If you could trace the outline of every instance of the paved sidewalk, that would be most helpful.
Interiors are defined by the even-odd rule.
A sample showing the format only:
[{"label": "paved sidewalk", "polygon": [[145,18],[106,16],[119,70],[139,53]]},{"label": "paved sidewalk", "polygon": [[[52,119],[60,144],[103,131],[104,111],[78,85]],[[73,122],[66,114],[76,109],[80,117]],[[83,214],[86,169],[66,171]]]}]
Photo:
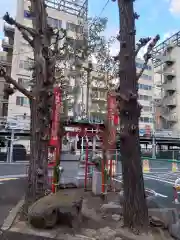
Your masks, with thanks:
[{"label": "paved sidewalk", "polygon": [[19,233],[12,232],[6,231],[8,232],[1,233],[0,236],[0,240],[51,240],[49,239],[53,240],[50,238],[43,237],[31,235],[27,235]]}]

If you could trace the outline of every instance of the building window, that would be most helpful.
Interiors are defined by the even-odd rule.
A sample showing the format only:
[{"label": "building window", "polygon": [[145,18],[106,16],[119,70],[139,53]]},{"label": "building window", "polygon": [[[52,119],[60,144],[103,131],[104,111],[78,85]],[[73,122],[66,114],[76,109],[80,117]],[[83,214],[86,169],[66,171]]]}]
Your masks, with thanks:
[{"label": "building window", "polygon": [[140,122],[148,123],[152,123],[153,121],[153,119],[148,117],[140,117]]},{"label": "building window", "polygon": [[70,31],[76,32],[76,25],[72,23],[67,22],[66,25],[66,29],[68,30],[72,30]]},{"label": "building window", "polygon": [[145,79],[146,80],[152,80],[152,76],[150,76],[146,74],[142,74],[141,78]]},{"label": "building window", "polygon": [[148,85],[140,84],[138,84],[139,89],[148,90],[152,90],[152,86]]},{"label": "building window", "polygon": [[96,91],[92,91],[92,98],[98,98],[98,92]]},{"label": "building window", "polygon": [[19,68],[27,70],[29,70],[29,72],[32,67],[33,65],[33,62],[29,60],[30,61],[26,61],[20,60],[19,64]]},{"label": "building window", "polygon": [[144,95],[144,100],[147,101],[151,100],[153,98],[146,95]]},{"label": "building window", "polygon": [[152,107],[147,106],[143,106],[143,111],[150,112],[152,111]]},{"label": "building window", "polygon": [[107,97],[107,96],[106,92],[102,91],[100,91],[99,94],[99,98],[103,99]]},{"label": "building window", "polygon": [[152,97],[151,96],[143,95],[140,94],[139,96],[139,100],[152,101]]},{"label": "building window", "polygon": [[[143,67],[143,63],[136,62],[136,67],[142,69]],[[145,70],[147,70],[151,71],[152,69],[152,67],[148,65],[145,67]]]},{"label": "building window", "polygon": [[22,78],[18,78],[18,83],[25,87],[29,87],[29,79]]},{"label": "building window", "polygon": [[17,96],[16,99],[16,105],[21,106],[29,105],[29,99],[27,97],[23,97]]},{"label": "building window", "polygon": [[53,28],[55,28],[60,29],[62,26],[62,21],[60,20],[49,17],[47,19],[49,25]]},{"label": "building window", "polygon": [[67,22],[66,25],[66,29],[72,31],[72,32],[81,33],[83,32],[83,27],[79,25],[77,25],[73,23]]}]

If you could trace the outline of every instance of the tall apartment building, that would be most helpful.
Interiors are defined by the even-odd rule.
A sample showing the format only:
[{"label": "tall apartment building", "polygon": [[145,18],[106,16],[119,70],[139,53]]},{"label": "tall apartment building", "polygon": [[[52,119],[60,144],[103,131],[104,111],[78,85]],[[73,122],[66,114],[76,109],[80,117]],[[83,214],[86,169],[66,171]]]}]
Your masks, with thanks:
[{"label": "tall apartment building", "polygon": [[[87,16],[87,0],[82,0],[72,1],[50,0],[46,0],[47,9],[48,17],[48,21],[51,26],[55,28],[63,28],[67,30],[67,34],[69,38],[74,39],[80,39],[82,35],[83,29]],[[29,86],[32,74],[29,70],[33,56],[33,52],[28,43],[24,40],[19,31],[15,28],[14,39],[12,66],[11,76],[16,80],[23,85],[28,88]],[[8,117],[17,116],[22,117],[26,116],[26,118],[30,116],[30,112],[29,103],[28,99],[19,92],[17,90],[9,99]],[[29,0],[17,0],[17,5],[16,20],[22,24],[26,26],[32,27],[31,16],[29,10]],[[73,86],[73,76],[72,76],[70,81]],[[70,109],[71,114],[73,109]]]},{"label": "tall apartment building", "polygon": [[[152,103],[153,104],[154,84],[154,73],[152,64],[148,64],[138,82],[138,85],[139,101],[142,106],[141,115],[139,123],[140,135],[143,135],[153,130],[153,107]],[[143,65],[143,60],[139,59],[136,59],[136,64],[137,72],[138,72],[142,69]]]},{"label": "tall apartment building", "polygon": [[153,61],[154,67],[156,74],[159,74],[158,79],[159,77],[158,85],[161,89],[160,93],[161,97],[161,101],[160,99],[157,106],[157,110],[158,120],[160,125],[162,129],[171,130],[174,132],[180,131],[180,67],[179,69],[180,63],[180,32],[178,32],[154,48],[153,53]]},{"label": "tall apartment building", "polygon": [[[142,108],[140,120],[139,125],[140,130],[140,134],[142,135],[146,134],[146,130],[149,131],[153,129],[153,110],[152,106],[153,96],[153,67],[150,63],[146,68],[144,72],[139,80],[138,84],[139,90],[139,101],[143,108]],[[91,93],[90,95],[91,101],[90,115],[95,117],[99,119],[105,119],[107,114],[107,90],[108,92],[107,85],[107,81],[106,74],[102,73],[98,73],[94,71],[92,74]],[[141,70],[143,66],[143,61],[140,59],[136,59],[136,62],[137,72]],[[118,86],[113,86],[116,87]]]},{"label": "tall apartment building", "polygon": [[[5,69],[7,73],[7,74],[11,75],[12,59],[13,50],[14,38],[14,28],[5,24],[4,27],[4,33],[5,37],[2,42],[2,44],[3,52],[0,52],[0,63]],[[8,113],[8,107],[9,95],[7,89],[8,91],[9,84],[6,83],[3,78],[0,78],[0,103],[1,101],[0,108],[0,115],[4,117],[6,117]],[[7,91],[4,91],[5,90]]]},{"label": "tall apartment building", "polygon": [[95,69],[91,74],[91,83],[89,92],[89,96],[90,112],[89,116],[92,120],[101,121],[105,120],[106,119],[107,111],[107,93],[108,91],[107,74],[106,74],[102,72],[97,72]]}]

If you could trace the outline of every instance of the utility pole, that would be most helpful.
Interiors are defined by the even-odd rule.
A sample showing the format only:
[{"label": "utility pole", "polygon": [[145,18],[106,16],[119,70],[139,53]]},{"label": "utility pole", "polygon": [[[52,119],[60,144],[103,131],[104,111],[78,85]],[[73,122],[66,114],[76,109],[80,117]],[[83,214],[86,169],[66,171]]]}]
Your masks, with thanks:
[{"label": "utility pole", "polygon": [[153,116],[152,129],[152,158],[155,159],[156,157],[156,142],[155,135],[155,131],[156,125],[155,127],[156,116],[155,101],[155,87],[153,87],[153,91],[152,104],[152,116],[153,114],[152,118]]},{"label": "utility pole", "polygon": [[93,69],[93,66],[91,61],[88,61],[88,65],[87,69],[85,66],[84,68],[87,73],[87,81],[86,86],[87,90],[86,94],[87,92],[86,97],[86,116],[88,120],[89,118],[89,102],[90,94],[91,78],[91,73]]}]

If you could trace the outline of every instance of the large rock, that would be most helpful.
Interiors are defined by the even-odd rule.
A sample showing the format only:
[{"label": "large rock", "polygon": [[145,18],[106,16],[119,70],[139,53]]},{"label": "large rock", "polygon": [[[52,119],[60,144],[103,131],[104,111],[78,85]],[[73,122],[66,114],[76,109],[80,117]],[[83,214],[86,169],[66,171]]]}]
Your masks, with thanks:
[{"label": "large rock", "polygon": [[171,236],[178,240],[180,240],[180,221],[179,221],[175,224],[171,224],[168,229]]},{"label": "large rock", "polygon": [[176,209],[160,208],[156,208],[152,209],[148,209],[149,219],[150,217],[150,223],[156,226],[160,226],[167,229],[171,225],[176,223],[178,219],[178,214]]},{"label": "large rock", "polygon": [[169,211],[169,219],[168,230],[171,236],[179,240],[180,240],[180,224],[179,215],[177,211],[178,210],[173,209]]},{"label": "large rock", "polygon": [[80,220],[82,204],[83,200],[79,195],[79,197],[74,193],[65,194],[62,191],[55,194],[52,194],[44,197],[35,202],[29,209],[28,214],[28,220],[30,224],[37,228],[53,228],[57,223],[58,222],[67,225],[72,228],[77,227],[77,224]]}]

